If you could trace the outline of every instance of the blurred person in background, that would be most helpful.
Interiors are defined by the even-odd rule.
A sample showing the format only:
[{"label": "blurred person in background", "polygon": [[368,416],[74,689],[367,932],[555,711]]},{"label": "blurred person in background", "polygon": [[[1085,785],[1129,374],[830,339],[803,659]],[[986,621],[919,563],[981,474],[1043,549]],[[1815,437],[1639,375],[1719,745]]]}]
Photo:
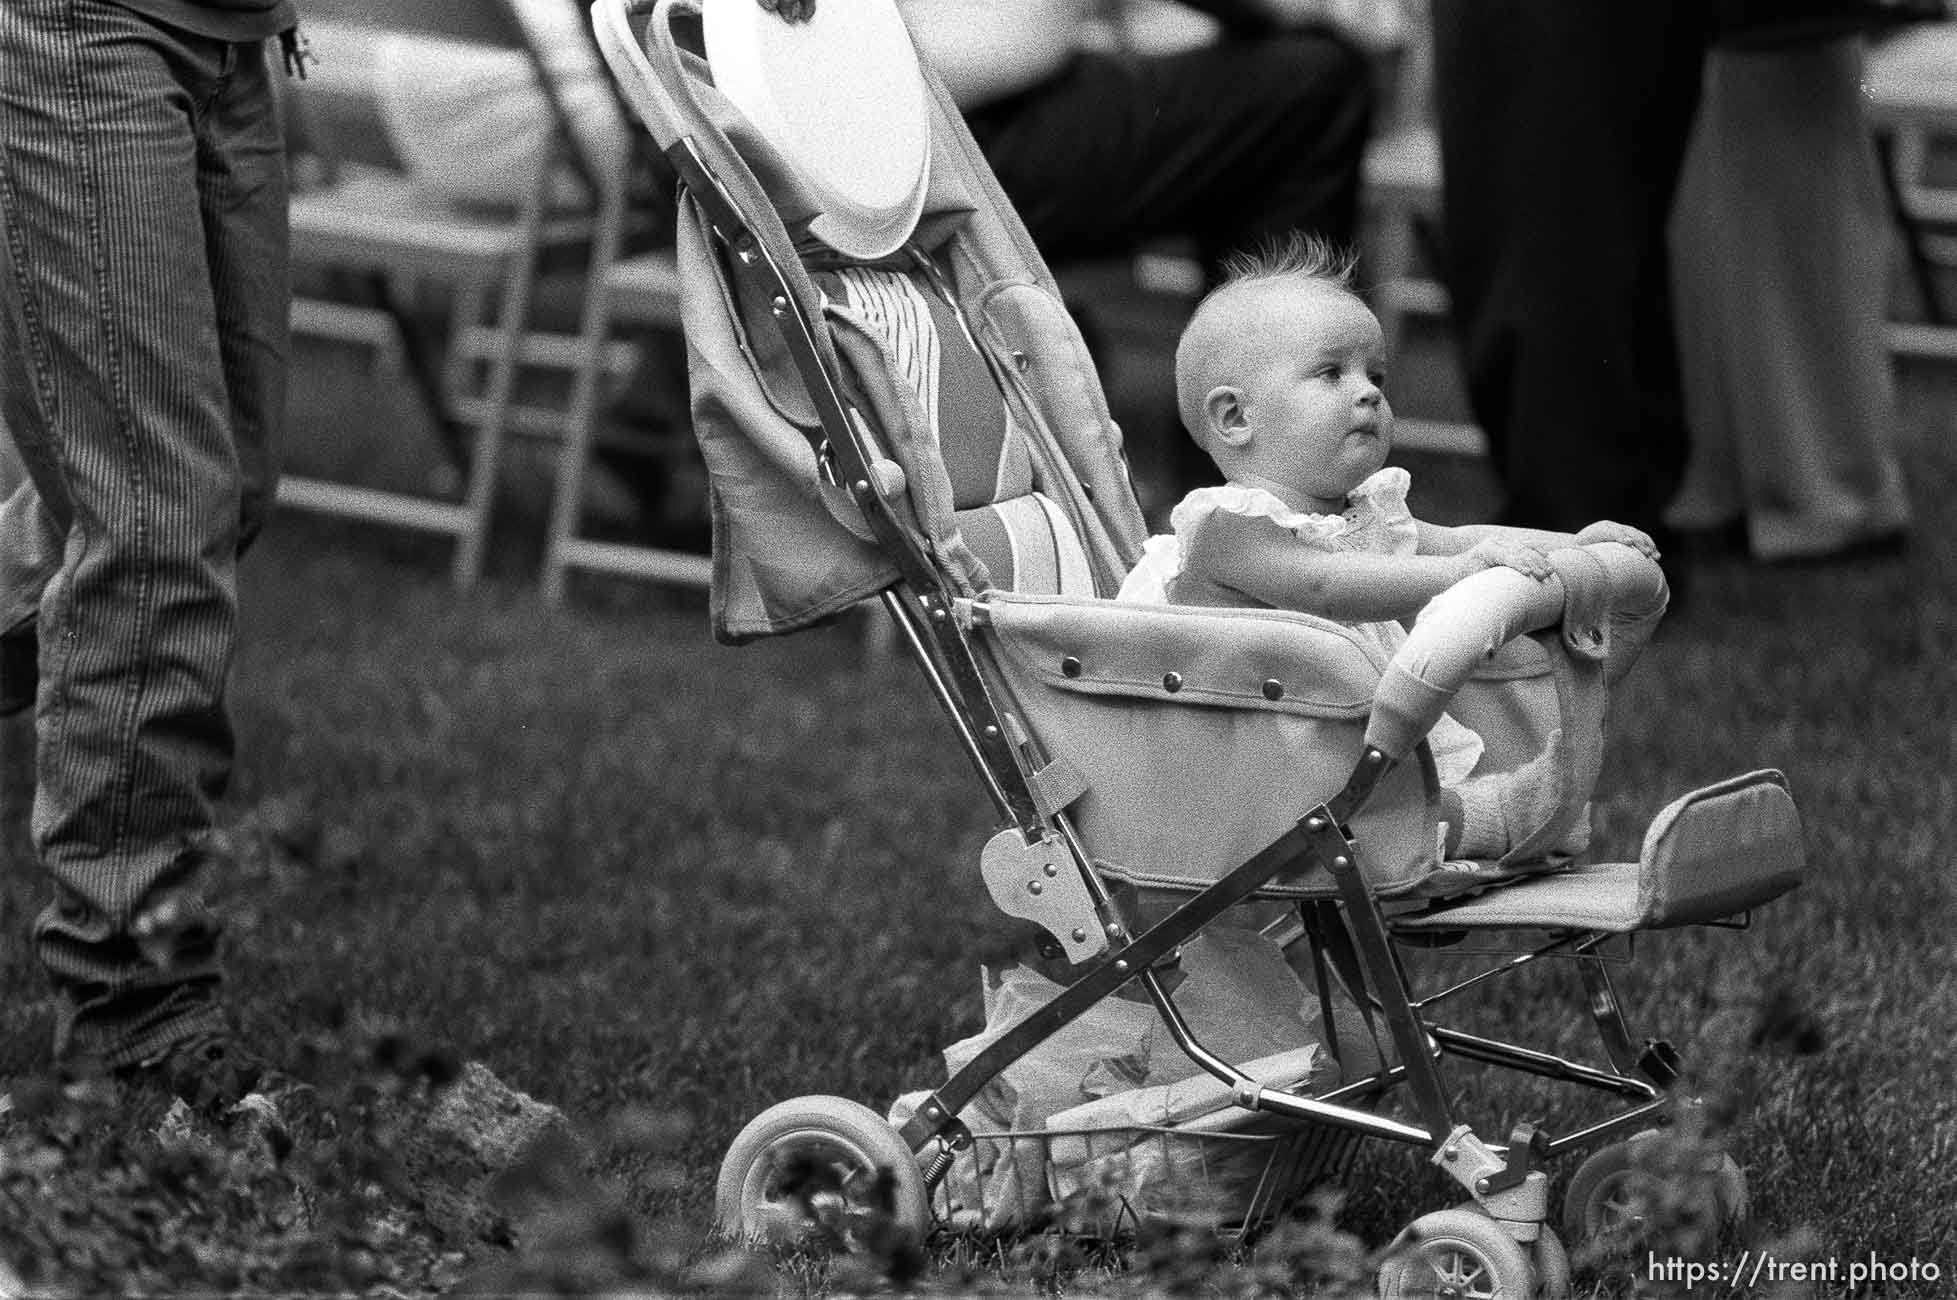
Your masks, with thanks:
[{"label": "blurred person in background", "polygon": [[1668,513],[1670,523],[1700,554],[1726,552],[1773,563],[1899,553],[1911,520],[1897,446],[1897,405],[1886,334],[1890,222],[1861,94],[1865,42],[1855,34],[1714,51],[1708,60],[1702,102],[1673,220],[1673,276],[1686,404],[1695,437],[1683,488]]},{"label": "blurred person in background", "polygon": [[923,58],[943,80],[1044,257],[1056,261],[1132,251],[1146,240],[1189,239],[1212,275],[1219,258],[1304,231],[1348,245],[1356,236],[1361,156],[1369,133],[1373,95],[1365,48],[1389,39],[1370,4],[1337,4],[1319,0],[1186,0],[1186,8],[1213,19],[1156,50],[1096,37],[1162,15],[1163,5],[1094,5],[1088,0],[904,0],[901,7]]},{"label": "blurred person in background", "polygon": [[[1506,490],[1505,521],[1561,529],[1601,516],[1624,520],[1668,542],[1671,520],[1712,528],[1742,512],[1761,554],[1894,545],[1904,525],[1899,478],[1886,445],[1891,398],[1872,357],[1873,296],[1886,278],[1869,232],[1868,142],[1851,107],[1854,53],[1839,41],[1942,11],[1942,0],[1657,0],[1633,7],[1602,0],[1433,0],[1436,94],[1443,159],[1447,272],[1471,402]],[[1668,232],[1711,50],[1780,50],[1780,56],[1719,58],[1705,164],[1734,170],[1697,179],[1684,220],[1692,300],[1675,318]],[[1680,349],[1693,376],[1691,418],[1720,422],[1676,510],[1669,511],[1693,456]],[[1781,526],[1795,516],[1813,535],[1797,543]],[[1795,457],[1781,474],[1765,468],[1777,453]],[[1821,388],[1838,382],[1842,404],[1821,401]],[[1685,575],[1670,564],[1675,599]],[[1736,222],[1714,236],[1705,221]],[[1700,548],[1667,546],[1674,559]]]},{"label": "blurred person in background", "polygon": [[0,411],[27,473],[0,510],[0,713],[36,712],[34,847],[55,894],[33,927],[33,945],[57,992],[55,1056],[61,1068],[158,1086],[208,1114],[221,1113],[258,1083],[260,1065],[233,1041],[221,1001],[220,923],[203,899],[203,885],[226,866],[212,810],[228,779],[235,745],[224,699],[237,637],[236,559],[262,526],[274,496],[275,450],[285,410],[288,312],[285,153],[274,101],[268,42],[279,37],[289,67],[299,60],[293,0],[10,0],[0,8],[0,217],[7,237],[0,286]]},{"label": "blurred person in background", "polygon": [[1435,98],[1444,174],[1445,266],[1471,406],[1506,494],[1502,523],[1572,531],[1594,518],[1614,518],[1652,534],[1669,554],[1663,515],[1683,476],[1689,446],[1668,282],[1667,223],[1700,91],[1701,66],[1714,29],[1705,0],[1433,0]]}]

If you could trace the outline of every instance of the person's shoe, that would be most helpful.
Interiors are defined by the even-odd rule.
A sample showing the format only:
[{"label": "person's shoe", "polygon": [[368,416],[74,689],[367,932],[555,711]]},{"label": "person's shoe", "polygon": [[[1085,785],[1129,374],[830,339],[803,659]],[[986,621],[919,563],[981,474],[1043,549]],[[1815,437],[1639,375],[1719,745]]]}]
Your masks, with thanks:
[{"label": "person's shoe", "polygon": [[25,711],[33,705],[38,691],[38,640],[35,623],[30,621],[0,636],[0,718],[12,716]]},{"label": "person's shoe", "polygon": [[207,1032],[185,1039],[144,1060],[115,1070],[114,1075],[124,1083],[155,1087],[185,1102],[193,1111],[208,1118],[220,1118],[257,1089],[268,1070],[264,1062],[223,1033]]}]

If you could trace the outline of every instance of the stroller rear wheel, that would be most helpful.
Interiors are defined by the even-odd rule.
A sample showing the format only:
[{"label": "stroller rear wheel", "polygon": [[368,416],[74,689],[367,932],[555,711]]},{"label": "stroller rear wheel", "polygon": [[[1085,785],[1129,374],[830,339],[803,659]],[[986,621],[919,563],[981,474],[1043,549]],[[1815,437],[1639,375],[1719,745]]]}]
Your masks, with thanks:
[{"label": "stroller rear wheel", "polygon": [[1586,1159],[1574,1173],[1564,1199],[1564,1227],[1567,1238],[1581,1242],[1604,1237],[1624,1247],[1635,1247],[1645,1234],[1658,1227],[1653,1216],[1701,1222],[1714,1229],[1745,1217],[1748,1190],[1743,1172],[1730,1156],[1721,1153],[1713,1166],[1671,1178],[1640,1156],[1639,1148],[1659,1135],[1650,1131],[1601,1149]]},{"label": "stroller rear wheel", "polygon": [[[1382,1300],[1410,1300],[1414,1297],[1459,1297],[1465,1300],[1527,1300],[1536,1294],[1537,1275],[1526,1246],[1492,1218],[1477,1208],[1459,1207],[1429,1213],[1416,1220],[1402,1235],[1403,1247],[1389,1255],[1378,1274],[1378,1292]],[[1567,1266],[1564,1281],[1567,1295]]]},{"label": "stroller rear wheel", "polygon": [[717,1184],[716,1221],[721,1232],[746,1240],[781,1244],[812,1240],[849,1252],[886,1244],[893,1229],[920,1240],[929,1225],[929,1203],[917,1162],[905,1143],[883,1118],[857,1102],[829,1096],[806,1096],[779,1103],[756,1117],[738,1135],[723,1160]]}]

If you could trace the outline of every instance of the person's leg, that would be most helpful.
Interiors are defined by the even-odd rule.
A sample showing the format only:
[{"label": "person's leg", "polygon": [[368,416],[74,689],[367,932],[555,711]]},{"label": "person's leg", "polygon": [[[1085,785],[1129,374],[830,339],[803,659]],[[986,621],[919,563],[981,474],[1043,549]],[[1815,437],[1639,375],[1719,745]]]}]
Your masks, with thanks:
[{"label": "person's leg", "polygon": [[1044,256],[1054,260],[1128,252],[1143,241],[1167,237],[1192,237],[1204,253],[1221,253],[1302,228],[1348,243],[1355,234],[1361,159],[1369,127],[1372,98],[1368,65],[1352,47],[1327,33],[1299,32],[1255,40],[1230,41],[1166,57],[1081,56],[1056,80],[968,116],[987,159]]},{"label": "person's leg", "polygon": [[0,501],[0,638],[28,631],[39,604],[40,594],[59,564],[63,533],[41,498],[33,480],[23,476]]},{"label": "person's leg", "polygon": [[[39,415],[36,389],[28,369],[19,364],[25,356],[18,286],[12,275],[0,275],[0,719],[31,708],[39,691],[37,617],[43,591],[60,564],[68,509],[64,490],[60,486],[59,455],[46,422]],[[49,484],[52,497],[44,501],[39,484]]]},{"label": "person's leg", "polygon": [[[18,432],[44,501],[66,500],[69,514],[62,563],[42,594],[35,847],[55,883],[55,899],[34,927],[37,950],[60,996],[57,1054],[116,1067],[135,1063],[178,1041],[219,1030],[217,924],[200,898],[200,878],[211,863],[212,802],[226,783],[233,743],[222,700],[236,633],[235,561],[245,512],[240,475],[269,492],[270,467],[257,450],[242,457],[233,433],[237,402],[262,412],[271,393],[233,393],[234,370],[275,365],[279,349],[234,330],[236,277],[213,269],[263,251],[231,242],[230,223],[283,208],[283,161],[267,135],[231,154],[234,171],[212,166],[207,127],[232,94],[265,94],[264,73],[240,72],[246,50],[172,32],[102,0],[21,0],[0,10],[0,205],[20,349],[2,358],[10,414],[25,408],[41,429]],[[243,435],[262,446],[270,423]]]},{"label": "person's leg", "polygon": [[1695,206],[1681,204],[1673,226],[1684,360],[1697,365],[1693,394],[1710,412],[1695,431],[1725,454],[1695,459],[1672,518],[1686,527],[1719,524],[1744,514],[1754,555],[1774,560],[1823,555],[1902,532],[1909,516],[1895,440],[1896,403],[1884,329],[1889,224],[1860,100],[1861,45],[1857,38],[1715,54],[1694,158]]},{"label": "person's leg", "polygon": [[1434,13],[1437,103],[1444,167],[1447,268],[1473,411],[1486,432],[1509,498],[1505,516],[1513,522],[1571,530],[1604,516],[1659,531],[1687,452],[1667,283],[1665,225],[1698,93],[1706,17],[1694,0],[1627,6],[1604,0],[1438,0]]},{"label": "person's leg", "polygon": [[59,562],[63,535],[25,474],[0,503],[0,719],[20,714],[32,707],[38,694],[38,630],[35,616],[43,590]]},{"label": "person's leg", "polygon": [[231,437],[237,456],[239,496],[238,554],[242,555],[262,532],[274,506],[287,409],[290,349],[289,198],[285,143],[275,110],[272,76],[279,75],[269,45],[236,46],[224,90],[210,104],[198,123],[198,184],[209,250],[209,269]]},{"label": "person's leg", "polygon": [[1708,57],[1701,104],[1682,171],[1670,229],[1670,269],[1685,414],[1693,437],[1683,482],[1666,512],[1667,523],[1700,550],[1743,544],[1744,500],[1737,442],[1747,424],[1735,404],[1732,369],[1725,363],[1736,309],[1744,314],[1750,276],[1727,264],[1732,251],[1725,232],[1732,215],[1725,209],[1734,200],[1724,177],[1725,155],[1734,148],[1750,151],[1755,145],[1733,135],[1734,123],[1722,92],[1719,54]]}]

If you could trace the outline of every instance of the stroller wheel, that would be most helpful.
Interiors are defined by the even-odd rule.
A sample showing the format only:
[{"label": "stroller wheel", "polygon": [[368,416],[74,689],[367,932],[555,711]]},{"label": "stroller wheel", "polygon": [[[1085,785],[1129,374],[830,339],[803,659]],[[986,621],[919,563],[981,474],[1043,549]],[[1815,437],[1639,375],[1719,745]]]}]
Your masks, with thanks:
[{"label": "stroller wheel", "polygon": [[901,1233],[919,1241],[929,1225],[929,1204],[916,1159],[889,1123],[868,1108],[848,1099],[808,1095],[780,1103],[758,1115],[736,1137],[721,1165],[716,1194],[716,1226],[727,1235],[776,1245],[810,1240],[842,1251],[889,1248]]},{"label": "stroller wheel", "polygon": [[1648,1132],[1596,1151],[1576,1169],[1564,1198],[1564,1236],[1580,1243],[1602,1238],[1622,1248],[1634,1247],[1648,1232],[1661,1226],[1656,1220],[1661,1217],[1668,1223],[1702,1224],[1712,1231],[1744,1218],[1749,1198],[1743,1171],[1731,1157],[1721,1152],[1715,1164],[1681,1174],[1656,1166],[1640,1155],[1640,1148],[1658,1135]]},{"label": "stroller wheel", "polygon": [[1533,1250],[1533,1260],[1537,1277],[1537,1295],[1543,1300],[1568,1300],[1572,1293],[1572,1269],[1567,1251],[1555,1231],[1545,1224],[1541,1229]]},{"label": "stroller wheel", "polygon": [[[1409,1300],[1413,1297],[1460,1297],[1466,1300],[1527,1300],[1536,1294],[1536,1271],[1530,1262],[1527,1248],[1492,1218],[1475,1207],[1459,1207],[1425,1214],[1405,1230],[1378,1274],[1378,1293],[1382,1300]],[[1567,1296],[1567,1264],[1565,1260],[1564,1292]]]}]

